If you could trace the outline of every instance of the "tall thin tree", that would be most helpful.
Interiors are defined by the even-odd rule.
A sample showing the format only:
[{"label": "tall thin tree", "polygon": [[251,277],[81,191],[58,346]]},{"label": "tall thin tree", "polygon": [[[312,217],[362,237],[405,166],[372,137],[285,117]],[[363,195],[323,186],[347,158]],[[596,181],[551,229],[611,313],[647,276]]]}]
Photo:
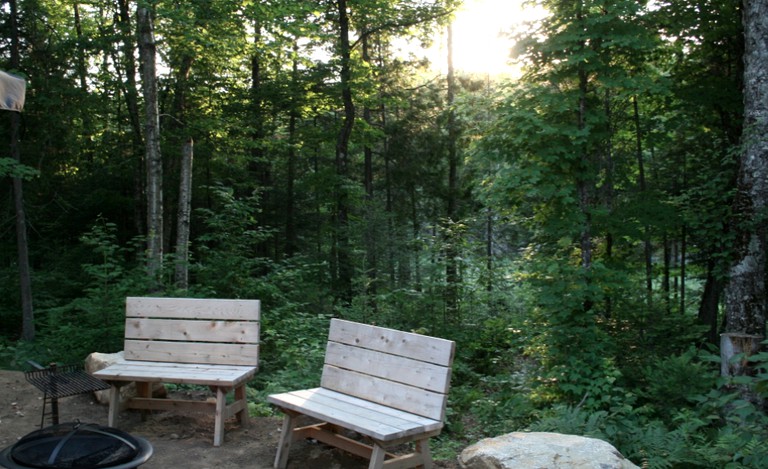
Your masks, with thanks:
[{"label": "tall thin tree", "polygon": [[355,118],[355,107],[352,95],[352,85],[350,32],[349,15],[346,0],[337,0],[339,43],[340,71],[340,80],[342,100],[344,109],[343,119],[337,138],[335,155],[337,179],[336,188],[336,237],[335,254],[338,296],[344,301],[350,301],[352,294],[352,270],[349,240],[349,196],[345,181],[348,177],[349,151],[349,145]]},{"label": "tall thin tree", "polygon": [[447,126],[448,138],[448,173],[446,219],[446,227],[447,241],[445,250],[446,264],[445,270],[446,278],[446,290],[445,297],[446,319],[457,323],[459,315],[458,296],[459,280],[457,260],[456,232],[458,189],[458,152],[457,147],[459,135],[457,119],[455,109],[455,98],[457,87],[454,66],[453,49],[453,28],[451,23],[447,25],[447,91],[446,104],[448,108]]},{"label": "tall thin tree", "polygon": [[[29,264],[26,214],[24,205],[23,186],[21,177],[17,176],[13,178],[13,187],[16,224],[17,248],[22,309],[22,339],[29,341],[35,340],[35,329],[30,264]],[[11,35],[11,58],[10,65],[12,69],[18,69],[20,65],[18,13],[16,0],[9,0]],[[21,155],[19,147],[19,136],[21,121],[19,112],[11,110],[11,137],[10,148],[12,157],[17,163],[21,163]]]},{"label": "tall thin tree", "polygon": [[160,148],[160,133],[156,71],[156,48],[154,34],[153,14],[145,5],[139,5],[137,9],[142,86],[145,103],[145,126],[146,170],[147,224],[147,267],[149,276],[157,281],[162,267],[163,247],[163,169]]}]

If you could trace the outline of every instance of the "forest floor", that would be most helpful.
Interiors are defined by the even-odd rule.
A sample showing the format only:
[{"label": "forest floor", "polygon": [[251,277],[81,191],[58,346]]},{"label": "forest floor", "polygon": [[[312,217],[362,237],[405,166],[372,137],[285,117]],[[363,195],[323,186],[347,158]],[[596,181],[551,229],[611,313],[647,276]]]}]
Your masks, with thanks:
[{"label": "forest floor", "polygon": [[[120,414],[120,429],[145,439],[153,446],[154,452],[149,461],[140,467],[148,469],[186,468],[191,469],[233,469],[246,467],[254,469],[267,469],[272,467],[282,420],[278,417],[251,417],[249,428],[242,428],[234,421],[227,423],[224,444],[219,447],[212,447],[213,429],[213,417],[202,414],[181,415],[171,412],[156,412],[143,421],[138,412],[130,412]],[[22,437],[38,429],[41,421],[43,397],[41,392],[26,381],[23,372],[0,370],[0,451],[11,446]],[[293,444],[287,469],[367,469],[367,461],[324,445],[304,441]],[[102,425],[107,425],[107,406],[97,403],[91,393],[59,399],[59,419],[60,423],[77,421]],[[459,464],[454,461],[435,461],[436,468],[459,469]],[[50,425],[50,421],[46,419],[45,426]]]}]

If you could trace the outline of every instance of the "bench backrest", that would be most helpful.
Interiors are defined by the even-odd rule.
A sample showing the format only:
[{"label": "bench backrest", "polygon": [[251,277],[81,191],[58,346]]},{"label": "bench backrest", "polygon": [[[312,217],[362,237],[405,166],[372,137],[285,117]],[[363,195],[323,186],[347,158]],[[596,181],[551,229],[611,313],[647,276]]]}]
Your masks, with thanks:
[{"label": "bench backrest", "polygon": [[453,341],[332,318],[321,382],[322,387],[421,416],[442,421],[444,416],[455,346]]},{"label": "bench backrest", "polygon": [[158,361],[163,362],[209,364],[258,366],[260,304],[259,300],[128,297],[126,301],[126,317],[124,350],[126,360]]}]

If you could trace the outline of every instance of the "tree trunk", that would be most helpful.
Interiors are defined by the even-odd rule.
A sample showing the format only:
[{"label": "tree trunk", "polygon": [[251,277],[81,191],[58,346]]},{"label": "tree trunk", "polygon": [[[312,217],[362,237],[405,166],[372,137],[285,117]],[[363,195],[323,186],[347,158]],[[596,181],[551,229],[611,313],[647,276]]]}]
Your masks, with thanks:
[{"label": "tree trunk", "polygon": [[717,335],[718,329],[718,315],[720,299],[723,288],[722,282],[717,276],[715,271],[715,261],[709,260],[707,267],[707,274],[705,283],[698,312],[698,320],[701,324],[709,326],[709,330],[706,334],[707,341],[714,345],[718,345],[718,339]]},{"label": "tree trunk", "polygon": [[137,10],[137,19],[139,31],[139,44],[141,64],[142,85],[145,104],[145,142],[147,174],[146,188],[147,202],[147,268],[149,276],[159,285],[163,253],[163,191],[162,187],[163,169],[160,148],[160,134],[156,72],[156,51],[154,37],[152,13],[145,7],[140,6]]},{"label": "tree trunk", "polygon": [[[194,152],[194,143],[187,120],[187,94],[189,78],[194,61],[194,57],[185,53],[180,59],[176,77],[171,127],[175,130],[181,149],[179,162],[168,168],[172,174],[179,173],[179,190],[177,200],[176,220],[175,265],[174,282],[178,288],[185,290],[188,288],[188,259],[190,236],[190,225],[192,189],[192,171]],[[172,207],[174,202],[166,200],[165,205]],[[172,220],[167,220],[167,226],[172,226]],[[167,234],[170,240],[171,232],[167,229]]]},{"label": "tree trunk", "polygon": [[180,180],[177,223],[177,230],[175,268],[175,282],[177,287],[183,290],[187,290],[189,283],[188,269],[190,230],[191,207],[192,191],[192,171],[194,151],[194,146],[193,139],[190,137],[185,141],[182,149],[180,171]]},{"label": "tree trunk", "polygon": [[[296,144],[297,142],[296,131],[297,122],[300,118],[296,97],[292,95],[288,129],[289,137],[288,160],[286,180],[285,235],[285,243],[284,252],[287,257],[292,257],[298,250],[298,243],[297,230],[295,218],[296,207],[295,188],[295,184],[297,169],[297,159]],[[293,90],[299,89],[298,48],[297,42],[294,42],[293,48],[294,52],[292,63],[292,81],[294,85]]]},{"label": "tree trunk", "polygon": [[446,265],[445,269],[446,281],[445,305],[447,322],[459,323],[458,287],[459,279],[457,261],[458,256],[455,223],[457,216],[457,194],[458,190],[457,175],[458,158],[457,151],[458,132],[457,123],[454,107],[456,88],[456,83],[453,60],[453,29],[450,22],[447,27],[447,62],[448,66],[447,73],[447,94],[448,120],[447,124],[448,138],[448,165],[447,210],[446,214],[445,241],[446,245],[444,250]]},{"label": "tree trunk", "polygon": [[145,193],[144,175],[146,171],[143,149],[144,145],[138,101],[138,88],[136,80],[136,63],[134,57],[134,37],[131,26],[131,18],[128,0],[118,0],[119,16],[118,26],[122,37],[122,54],[119,61],[123,66],[125,73],[124,79],[125,84],[124,94],[132,131],[132,153],[135,157],[134,176],[134,225],[137,233],[144,233],[145,229],[144,219]]},{"label": "tree trunk", "polygon": [[336,149],[336,173],[337,177],[336,190],[337,207],[336,220],[336,245],[337,295],[344,303],[349,303],[352,298],[352,270],[349,240],[349,197],[346,182],[348,178],[349,144],[355,117],[355,109],[352,97],[351,82],[351,51],[349,35],[349,19],[346,0],[338,0],[339,40],[339,51],[341,62],[340,78],[344,116],[337,140]]},{"label": "tree trunk", "polygon": [[[373,162],[373,149],[370,142],[366,142],[363,150],[364,154],[364,183],[366,204],[365,217],[366,283],[366,293],[368,306],[374,313],[377,309],[376,296],[378,284],[378,239],[377,212],[374,205]],[[362,60],[375,69],[370,52],[369,35],[362,38]],[[370,105],[366,102],[363,109],[363,118],[369,128],[373,127],[373,117]]]},{"label": "tree trunk", "polygon": [[[766,211],[768,199],[768,102],[765,98],[768,94],[768,44],[765,40],[768,35],[768,0],[745,0],[743,15],[745,42],[744,99],[744,121],[741,160],[737,183],[737,192],[735,202],[736,256],[729,269],[729,279],[725,291],[725,335],[758,338],[765,338],[766,283]],[[730,374],[749,374],[748,367],[726,368],[731,358],[725,353],[722,357],[724,371]],[[745,397],[750,398],[750,391],[744,391]]]},{"label": "tree trunk", "polygon": [[[577,182],[578,204],[584,219],[580,235],[581,265],[585,281],[591,283],[592,258],[592,230],[591,207],[592,201],[590,195],[588,172],[591,165],[591,160],[588,149],[585,145],[581,150],[581,164],[584,168],[585,174],[579,176]],[[588,81],[588,74],[583,63],[578,65],[578,75],[579,91],[577,124],[580,132],[586,128]],[[583,311],[588,312],[594,307],[591,297],[585,296],[583,304]],[[583,19],[579,12],[579,21]]]},{"label": "tree trunk", "polygon": [[[642,197],[646,191],[646,185],[644,159],[642,152],[642,138],[640,120],[637,97],[633,97],[633,109],[635,129],[636,149],[636,156],[638,167],[638,178],[639,190]],[[647,307],[652,305],[653,282],[652,263],[652,246],[649,225],[646,223],[643,230],[644,234],[644,253]]]},{"label": "tree trunk", "polygon": [[76,0],[73,5],[74,22],[78,41],[77,64],[77,71],[80,83],[80,88],[86,95],[88,91],[87,82],[87,70],[85,54],[85,44],[83,39],[82,27],[80,17],[79,4]]},{"label": "tree trunk", "polygon": [[[17,246],[22,314],[22,340],[33,341],[35,337],[34,313],[32,300],[31,271],[28,256],[28,243],[22,181],[21,177],[13,177],[13,188],[16,226]],[[11,58],[10,65],[13,70],[18,69],[20,64],[18,27],[17,18],[18,14],[16,0],[9,0],[10,12],[11,40]],[[21,156],[19,146],[19,136],[21,123],[20,112],[11,111],[11,137],[10,146],[11,156],[17,163],[21,164]]]}]

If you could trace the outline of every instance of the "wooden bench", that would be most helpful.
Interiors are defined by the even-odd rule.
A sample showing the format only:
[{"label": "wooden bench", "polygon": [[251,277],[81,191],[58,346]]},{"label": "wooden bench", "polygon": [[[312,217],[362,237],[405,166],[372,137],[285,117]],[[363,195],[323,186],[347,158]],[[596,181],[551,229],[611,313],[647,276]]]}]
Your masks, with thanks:
[{"label": "wooden bench", "polygon": [[[249,425],[245,383],[256,373],[258,367],[260,300],[241,300],[128,297],[126,301],[126,316],[124,350],[124,359],[92,374],[111,385],[108,424],[116,428],[118,412],[124,408],[150,410],[206,411],[215,414],[213,446],[221,446],[223,439],[224,421],[234,415],[243,427]],[[216,395],[215,402],[188,400],[156,399],[151,396],[152,383],[188,384],[208,386]],[[131,382],[136,382],[136,397],[121,400],[119,388]],[[229,391],[234,391],[234,400],[227,405],[226,398]]]},{"label": "wooden bench", "polygon": [[[431,467],[432,462],[427,439],[439,434],[443,426],[455,344],[448,340],[336,319],[331,322],[320,387],[268,396],[268,402],[278,407],[285,415],[274,467],[280,469],[286,468],[291,443],[302,438],[312,438],[370,460],[369,469],[390,468]],[[399,456],[387,453],[386,448],[415,441],[415,450],[410,454]],[[309,417],[315,422],[305,426],[295,426],[301,416]],[[345,430],[355,432],[367,441],[362,442],[345,434]]]}]

